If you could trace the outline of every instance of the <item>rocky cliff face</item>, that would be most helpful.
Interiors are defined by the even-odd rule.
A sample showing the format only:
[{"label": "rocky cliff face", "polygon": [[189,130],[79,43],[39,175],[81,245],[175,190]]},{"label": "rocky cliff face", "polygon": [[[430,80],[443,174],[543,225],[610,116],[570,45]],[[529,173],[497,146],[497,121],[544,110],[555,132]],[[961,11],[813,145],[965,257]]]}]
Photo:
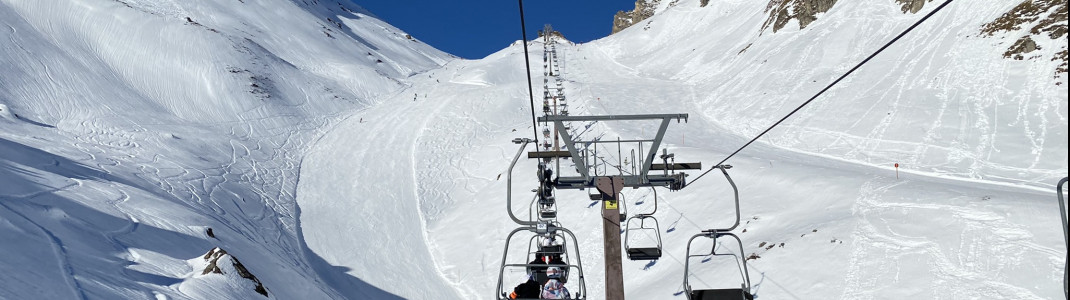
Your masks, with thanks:
[{"label": "rocky cliff face", "polygon": [[1054,45],[1062,47],[1061,51],[1054,52],[1051,58],[1052,61],[1062,61],[1055,71],[1055,77],[1064,76],[1067,72],[1068,52],[1066,40],[1068,29],[1068,6],[1066,0],[1026,0],[1021,3],[995,20],[985,25],[981,28],[982,35],[991,37],[1000,34],[1017,34],[1021,36],[1004,52],[1004,57],[1019,60],[1040,58],[1042,55],[1027,55],[1043,48],[1038,45],[1038,40],[1055,41]]},{"label": "rocky cliff face", "polygon": [[[1065,40],[1067,33],[1067,2],[1063,0],[1023,0],[1019,5],[981,28],[982,36],[990,37],[1001,34],[1022,34],[1006,50],[1004,57],[1019,60],[1041,58],[1040,54],[1028,55],[1053,43],[1055,48],[1050,60],[1062,62],[1055,70],[1056,78],[1068,72],[1068,50],[1065,42],[1061,43],[1051,41]],[[817,15],[828,11],[836,4],[838,0],[770,0],[766,7],[765,11],[768,16],[761,28],[761,33],[771,26],[773,34],[782,29],[792,20],[797,20],[801,30],[817,20]],[[616,33],[652,16],[661,0],[637,0],[632,11],[619,11],[614,17],[612,33]],[[903,13],[917,14],[932,0],[892,0],[900,6]],[[700,6],[705,6],[709,0],[700,0]],[[1047,43],[1037,43],[1040,38],[1044,39]],[[668,6],[677,4],[675,0]]]},{"label": "rocky cliff face", "polygon": [[614,17],[613,26],[611,34],[616,33],[630,26],[648,18],[653,15],[658,4],[659,4],[660,0],[637,0],[635,3],[635,8],[631,11],[626,12],[624,11],[618,11]]},{"label": "rocky cliff face", "polygon": [[765,10],[770,16],[763,25],[762,32],[771,25],[774,33],[784,27],[790,20],[795,19],[799,21],[800,29],[804,28],[815,20],[817,14],[826,12],[835,5],[836,0],[771,0]]}]

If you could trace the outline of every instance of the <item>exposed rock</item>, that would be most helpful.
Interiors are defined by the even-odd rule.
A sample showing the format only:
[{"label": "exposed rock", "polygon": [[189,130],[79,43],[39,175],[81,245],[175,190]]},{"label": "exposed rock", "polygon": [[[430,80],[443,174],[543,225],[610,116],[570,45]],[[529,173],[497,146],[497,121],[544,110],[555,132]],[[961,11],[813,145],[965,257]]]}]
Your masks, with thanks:
[{"label": "exposed rock", "polygon": [[[1066,0],[1025,0],[995,20],[982,26],[981,31],[982,35],[991,36],[1004,32],[1015,32],[1025,28],[1029,28],[1028,33],[1017,40],[1004,52],[1004,57],[1020,60],[1028,58],[1022,55],[1040,49],[1034,40],[1046,37],[1054,40],[1065,39],[1068,29],[1067,21],[1068,17],[1068,6]],[[1063,61],[1055,70],[1055,76],[1059,77],[1067,73],[1068,57],[1065,42],[1062,50],[1052,53],[1051,61]]]},{"label": "exposed rock", "polygon": [[1012,58],[1016,60],[1023,60],[1024,58],[1023,54],[1032,52],[1040,49],[1032,39],[1028,36],[1023,36],[1012,45],[1004,54],[1004,58]]},{"label": "exposed rock", "polygon": [[623,11],[618,11],[614,17],[613,26],[611,34],[614,34],[624,29],[642,21],[648,18],[654,14],[656,8],[661,0],[637,0],[635,3],[635,8],[631,11],[627,12]]},{"label": "exposed rock", "polygon": [[904,13],[908,12],[912,13],[916,13],[921,10],[924,6],[926,2],[930,2],[933,0],[896,0],[896,2],[902,5],[902,10]]},{"label": "exposed rock", "polygon": [[[562,33],[556,30],[551,30],[549,34],[551,38],[552,37],[557,38],[561,40],[567,40],[563,35]],[[538,37],[543,37],[547,34],[543,30],[539,30],[538,33]]]},{"label": "exposed rock", "polygon": [[1033,25],[1029,32],[1035,35],[1045,33],[1049,34],[1051,39],[1057,39],[1063,36],[1067,33],[1067,4],[1065,1],[1049,0],[1026,0],[1021,3],[995,20],[982,26],[981,32],[990,36],[1003,31],[1013,31],[1021,29],[1023,25]]},{"label": "exposed rock", "polygon": [[227,261],[231,261],[236,272],[241,277],[253,281],[256,285],[254,289],[256,292],[267,297],[268,293],[258,278],[251,274],[237,258],[230,255],[223,249],[216,247],[207,252],[203,257],[208,264],[202,272],[201,275],[205,275],[210,273],[225,274],[222,268],[220,268],[220,263],[224,263]]},{"label": "exposed rock", "polygon": [[763,31],[771,25],[774,33],[783,28],[790,20],[794,19],[798,20],[801,30],[817,19],[817,14],[826,12],[835,5],[836,0],[771,0],[767,6],[766,11],[769,15],[768,19],[764,23],[761,30]]}]

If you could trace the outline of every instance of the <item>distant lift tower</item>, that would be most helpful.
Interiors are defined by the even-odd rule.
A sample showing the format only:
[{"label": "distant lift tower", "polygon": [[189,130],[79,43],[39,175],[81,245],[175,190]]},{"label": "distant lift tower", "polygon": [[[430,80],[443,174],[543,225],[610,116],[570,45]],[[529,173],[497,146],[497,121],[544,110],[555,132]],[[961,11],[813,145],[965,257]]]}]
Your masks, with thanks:
[{"label": "distant lift tower", "polygon": [[[597,189],[600,194],[591,196],[593,200],[601,200],[604,238],[605,278],[605,299],[616,300],[624,298],[621,245],[621,224],[622,219],[619,202],[619,193],[625,187],[665,187],[671,190],[679,190],[686,185],[686,174],[676,171],[701,168],[701,163],[674,163],[674,155],[662,149],[662,155],[657,155],[669,123],[674,119],[678,122],[687,120],[688,114],[649,114],[645,115],[614,115],[592,116],[549,115],[538,118],[539,122],[549,122],[553,124],[567,151],[551,151],[529,152],[527,157],[540,159],[557,158],[570,158],[576,168],[578,175],[567,176],[561,171],[554,182],[554,188],[565,189]],[[660,121],[660,126],[652,139],[618,140],[579,140],[573,137],[565,123],[571,122],[636,121]],[[617,165],[619,173],[611,175],[604,169],[600,174],[597,161],[601,159],[596,150],[599,144],[616,144],[618,150],[625,144],[635,144],[639,150],[638,159],[632,159],[632,169],[626,173],[623,169],[623,163]],[[655,259],[660,256],[661,249],[657,249],[657,256],[643,255],[633,256],[629,253],[631,259]],[[661,157],[662,164],[654,164],[655,157]]]}]

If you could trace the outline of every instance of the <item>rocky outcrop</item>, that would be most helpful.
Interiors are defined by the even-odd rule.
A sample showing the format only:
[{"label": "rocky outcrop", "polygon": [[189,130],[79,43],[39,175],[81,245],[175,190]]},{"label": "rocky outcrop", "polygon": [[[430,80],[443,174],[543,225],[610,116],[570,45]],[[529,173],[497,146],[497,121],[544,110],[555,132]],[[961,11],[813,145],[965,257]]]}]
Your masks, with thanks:
[{"label": "rocky outcrop", "polygon": [[921,10],[924,6],[926,2],[932,2],[932,0],[894,0],[902,6],[902,10],[904,13],[908,12],[912,13],[916,13]]},{"label": "rocky outcrop", "polygon": [[225,269],[231,269],[223,266],[229,262],[235,273],[242,278],[247,279],[255,283],[255,291],[263,296],[267,297],[268,293],[266,289],[262,284],[259,279],[254,276],[238,259],[230,255],[223,249],[217,247],[212,249],[202,257],[208,263],[200,275],[205,275],[213,273],[226,275]]},{"label": "rocky outcrop", "polygon": [[[1025,0],[995,20],[982,26],[981,31],[982,35],[990,37],[1000,33],[1009,32],[1021,32],[1023,28],[1030,28],[1005,51],[1004,57],[1018,60],[1037,58],[1040,56],[1028,57],[1024,55],[1040,49],[1036,41],[1040,39],[1049,39],[1057,41],[1061,39],[1065,41],[1068,30],[1067,20],[1068,12],[1067,2],[1063,0]],[[1053,53],[1051,60],[1063,62],[1055,69],[1055,77],[1067,74],[1068,58],[1067,43],[1063,42],[1061,51]]]},{"label": "rocky outcrop", "polygon": [[653,15],[660,1],[661,0],[637,0],[635,3],[635,8],[631,11],[626,12],[624,11],[618,11],[614,17],[613,26],[611,34],[614,34],[620,31],[646,19]]},{"label": "rocky outcrop", "polygon": [[800,29],[803,29],[815,20],[817,14],[826,12],[835,5],[836,0],[771,0],[765,9],[769,16],[763,25],[761,31],[771,26],[774,33],[784,27],[790,20],[794,19],[799,22]]}]

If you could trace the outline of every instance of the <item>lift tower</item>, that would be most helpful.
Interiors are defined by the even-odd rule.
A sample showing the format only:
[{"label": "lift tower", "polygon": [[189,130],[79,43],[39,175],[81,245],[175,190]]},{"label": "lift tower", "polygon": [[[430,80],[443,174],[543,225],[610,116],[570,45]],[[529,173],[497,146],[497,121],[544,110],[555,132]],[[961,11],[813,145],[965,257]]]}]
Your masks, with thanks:
[{"label": "lift tower", "polygon": [[[668,125],[673,120],[686,122],[688,114],[647,114],[643,115],[612,115],[590,116],[550,115],[538,118],[539,122],[552,123],[567,151],[553,151],[529,152],[527,157],[540,159],[557,158],[571,159],[577,174],[566,176],[560,171],[553,187],[559,189],[596,189],[600,193],[591,196],[593,200],[601,200],[604,241],[605,275],[605,298],[613,300],[624,299],[621,241],[621,222],[624,218],[620,212],[619,192],[625,187],[665,187],[671,190],[677,190],[685,187],[687,174],[677,171],[691,169],[701,169],[701,163],[674,163],[674,155],[660,148]],[[653,138],[624,140],[582,140],[573,136],[565,122],[604,122],[606,121],[661,121]],[[616,174],[609,173],[597,150],[599,144],[616,144],[618,151],[627,144],[636,145],[639,152],[638,158],[633,158],[630,171],[625,174],[624,163],[616,164]],[[645,259],[655,259],[660,256],[661,249],[657,249],[657,255]],[[655,157],[661,157],[662,164],[654,164]],[[599,159],[603,162],[603,170],[599,170]],[[657,156],[658,150],[662,150],[662,155]],[[622,160],[621,156],[618,152],[618,161]]]}]

